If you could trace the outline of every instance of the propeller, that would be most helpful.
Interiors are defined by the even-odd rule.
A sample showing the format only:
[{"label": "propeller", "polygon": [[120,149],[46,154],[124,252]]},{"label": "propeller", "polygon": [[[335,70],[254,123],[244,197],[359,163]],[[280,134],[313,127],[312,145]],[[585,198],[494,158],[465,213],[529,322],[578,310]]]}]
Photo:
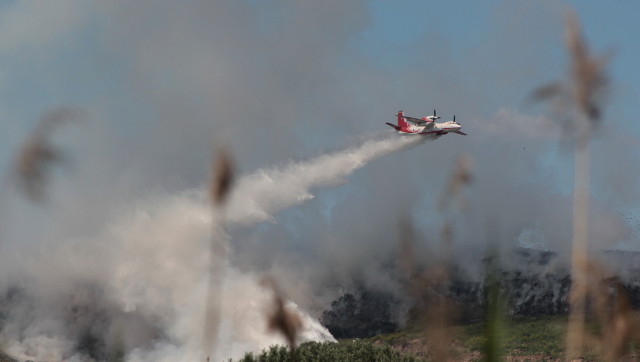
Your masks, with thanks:
[{"label": "propeller", "polygon": [[433,114],[434,118],[438,117],[436,115],[436,109],[434,109],[434,113]]}]

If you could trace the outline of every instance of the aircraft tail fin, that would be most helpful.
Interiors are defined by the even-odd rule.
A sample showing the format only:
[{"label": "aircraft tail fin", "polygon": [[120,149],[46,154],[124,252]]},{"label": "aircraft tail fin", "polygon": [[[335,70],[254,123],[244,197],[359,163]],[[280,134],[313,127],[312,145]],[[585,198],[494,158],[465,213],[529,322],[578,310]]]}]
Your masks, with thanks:
[{"label": "aircraft tail fin", "polygon": [[406,128],[407,126],[406,120],[404,119],[404,115],[403,111],[399,111],[397,115],[397,120],[399,129]]}]

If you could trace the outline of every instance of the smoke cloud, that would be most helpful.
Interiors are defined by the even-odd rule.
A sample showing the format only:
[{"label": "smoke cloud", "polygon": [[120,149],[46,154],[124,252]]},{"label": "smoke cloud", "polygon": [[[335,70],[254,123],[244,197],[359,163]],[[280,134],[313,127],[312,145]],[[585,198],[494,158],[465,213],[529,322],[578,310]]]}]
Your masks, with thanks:
[{"label": "smoke cloud", "polygon": [[[8,295],[7,301],[24,298],[37,313],[32,314],[12,306],[6,308],[9,318],[4,324],[3,334],[8,340],[6,350],[19,358],[83,360],[89,356],[98,359],[121,348],[129,361],[172,361],[197,359],[202,353],[196,342],[203,330],[204,292],[207,282],[208,258],[206,252],[211,235],[211,214],[202,190],[191,190],[172,195],[160,196],[134,204],[95,239],[69,242],[62,251],[58,246],[43,249],[28,267],[29,283],[15,287],[14,296]],[[420,145],[425,138],[394,136],[367,140],[359,146],[279,168],[262,169],[240,179],[230,199],[226,222],[231,226],[250,226],[266,220],[273,220],[273,213],[311,199],[313,189],[341,184],[344,178],[369,162],[393,152]],[[266,316],[272,295],[260,283],[260,274],[241,272],[231,265],[226,273],[221,295],[222,315],[220,340],[215,351],[215,359],[238,357],[248,351],[257,352],[271,345],[285,342],[281,337],[267,333]],[[330,341],[335,339],[315,319],[292,304],[304,317],[300,340]],[[57,307],[60,314],[47,314],[47,308]],[[57,264],[61,258],[71,261],[68,265]],[[214,238],[226,238],[226,235],[213,235]]]}]

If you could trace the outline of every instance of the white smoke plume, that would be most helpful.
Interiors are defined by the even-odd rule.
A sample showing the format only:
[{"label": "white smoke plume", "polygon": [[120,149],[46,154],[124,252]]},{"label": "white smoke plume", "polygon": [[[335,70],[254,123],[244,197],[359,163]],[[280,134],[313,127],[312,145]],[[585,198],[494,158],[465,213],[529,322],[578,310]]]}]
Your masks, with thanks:
[{"label": "white smoke plume", "polygon": [[[6,351],[21,359],[86,360],[90,357],[98,359],[120,352],[130,361],[190,361],[201,357],[199,341],[203,329],[204,299],[207,280],[208,258],[206,252],[211,235],[211,215],[203,190],[188,190],[177,194],[161,196],[137,202],[93,237],[67,240],[62,248],[45,247],[32,255],[39,255],[22,271],[29,282],[18,287],[30,306],[5,304],[2,312],[7,315],[2,331]],[[371,138],[358,146],[278,168],[261,169],[240,179],[230,198],[227,220],[229,226],[250,226],[263,221],[273,220],[274,213],[313,198],[312,189],[338,185],[354,171],[379,157],[423,143],[424,138],[394,136]],[[286,343],[282,337],[268,332],[265,317],[272,298],[271,290],[260,285],[261,275],[239,270],[231,264],[226,271],[222,295],[218,296],[221,306],[220,334],[213,359],[238,358],[248,351],[257,352],[271,345]],[[333,341],[331,334],[313,318],[290,301],[290,307],[298,310],[304,321],[299,341]],[[213,235],[222,238],[227,235]]]},{"label": "white smoke plume", "polygon": [[359,147],[318,157],[310,162],[294,163],[282,169],[263,169],[242,179],[233,193],[229,213],[229,221],[233,223],[248,225],[258,222],[272,220],[271,215],[275,212],[313,198],[310,191],[316,187],[323,187],[341,184],[345,177],[372,160],[401,149],[414,146],[424,142],[425,138],[408,135],[398,137],[367,141]]}]

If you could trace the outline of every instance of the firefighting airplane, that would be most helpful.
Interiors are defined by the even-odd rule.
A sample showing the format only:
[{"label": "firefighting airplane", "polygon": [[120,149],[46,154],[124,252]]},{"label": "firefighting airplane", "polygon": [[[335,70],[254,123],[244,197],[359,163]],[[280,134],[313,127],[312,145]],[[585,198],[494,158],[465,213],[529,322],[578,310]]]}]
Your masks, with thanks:
[{"label": "firefighting airplane", "polygon": [[387,122],[386,124],[396,129],[399,133],[403,133],[425,135],[432,135],[437,136],[446,134],[450,132],[456,133],[462,135],[468,135],[460,130],[462,126],[457,123],[454,114],[453,121],[438,123],[434,121],[441,118],[441,117],[436,116],[436,110],[434,109],[433,115],[425,117],[421,119],[404,116],[403,111],[399,111],[397,115],[397,125]]}]

